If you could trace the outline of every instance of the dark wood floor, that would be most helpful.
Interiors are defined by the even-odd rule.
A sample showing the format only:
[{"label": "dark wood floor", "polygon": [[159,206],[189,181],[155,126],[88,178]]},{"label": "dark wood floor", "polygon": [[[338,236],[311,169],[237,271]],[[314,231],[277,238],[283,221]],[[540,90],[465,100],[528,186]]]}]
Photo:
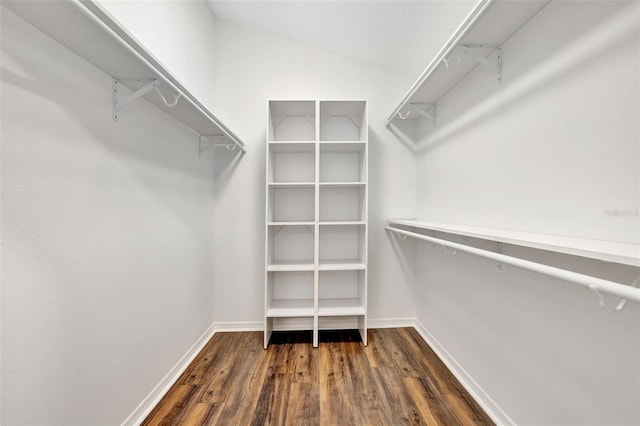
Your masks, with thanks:
[{"label": "dark wood floor", "polygon": [[349,333],[321,334],[319,347],[314,349],[310,343],[298,343],[300,336],[279,336],[282,343],[271,344],[267,350],[262,349],[262,332],[216,334],[145,421],[144,425],[199,425],[203,424],[238,425],[444,425],[490,425],[494,424],[451,374],[413,328],[368,330],[369,345],[365,347]]}]

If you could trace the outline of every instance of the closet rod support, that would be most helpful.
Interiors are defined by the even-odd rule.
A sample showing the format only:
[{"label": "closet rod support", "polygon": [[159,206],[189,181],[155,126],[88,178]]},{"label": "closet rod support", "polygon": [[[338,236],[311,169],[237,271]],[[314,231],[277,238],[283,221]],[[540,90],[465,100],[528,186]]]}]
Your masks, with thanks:
[{"label": "closet rod support", "polygon": [[127,80],[148,81],[148,83],[128,95],[121,100],[119,94],[121,84],[120,80],[126,80],[123,78],[117,78],[113,77],[113,118],[116,122],[118,118],[118,111],[129,104],[144,96],[152,90],[156,90],[166,107],[172,107],[177,104],[182,95],[181,93],[175,93],[173,101],[168,101],[164,94],[160,91],[159,87],[161,83],[159,80],[150,78],[137,78],[129,79]]},{"label": "closet rod support", "polygon": [[[502,66],[503,62],[502,55],[502,44],[471,43],[467,43],[459,45],[465,55],[470,57],[486,68],[498,74],[497,82],[499,85],[502,81]],[[486,48],[497,50],[497,54],[495,58],[495,62],[479,54],[477,49],[488,49]]]}]

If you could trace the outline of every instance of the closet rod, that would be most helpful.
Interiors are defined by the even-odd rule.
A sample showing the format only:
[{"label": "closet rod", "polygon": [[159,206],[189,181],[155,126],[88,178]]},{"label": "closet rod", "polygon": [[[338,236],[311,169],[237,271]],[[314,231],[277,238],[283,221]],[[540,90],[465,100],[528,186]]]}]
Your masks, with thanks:
[{"label": "closet rod", "polygon": [[[188,103],[212,124],[235,146],[241,149],[242,154],[247,153],[244,143],[199,101],[150,53],[125,29],[110,15],[97,0],[75,0],[68,2],[106,33],[111,35],[125,50],[129,52],[154,73],[156,79],[161,80],[173,91]],[[129,76],[123,75],[112,75],[112,77],[122,79]],[[183,124],[195,131],[191,126],[184,122]]]},{"label": "closet rod", "polygon": [[640,288],[637,288],[615,282],[594,277],[522,259],[473,247],[396,228],[387,225],[385,229],[399,234],[434,243],[444,247],[449,247],[453,249],[484,257],[498,262],[502,264],[507,264],[532,271],[579,285],[585,287],[599,294],[601,292],[620,297],[635,302],[640,303]]}]

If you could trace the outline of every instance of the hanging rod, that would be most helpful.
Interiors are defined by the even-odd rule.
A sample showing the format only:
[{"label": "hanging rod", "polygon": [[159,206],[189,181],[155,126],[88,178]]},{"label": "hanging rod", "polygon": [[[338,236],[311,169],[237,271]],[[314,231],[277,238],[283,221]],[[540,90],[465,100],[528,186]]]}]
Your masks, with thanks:
[{"label": "hanging rod", "polygon": [[[212,113],[192,94],[152,55],[125,29],[95,0],[78,0],[80,1],[67,3],[83,15],[87,21],[91,22],[95,28],[99,28],[119,45],[122,49],[137,59],[135,66],[142,66],[148,68],[157,79],[174,92],[176,98],[181,98],[209,123],[215,127],[229,140],[246,152],[243,142]],[[196,132],[201,129],[194,128],[190,122],[186,122],[179,117],[175,117]],[[102,63],[98,64],[93,64],[114,77],[115,75],[104,67]],[[170,105],[164,98],[164,104]],[[41,6],[34,6],[35,9]]]},{"label": "hanging rod", "polygon": [[[603,279],[534,262],[457,243],[446,240],[404,230],[390,226],[386,226],[385,229],[398,234],[438,244],[443,247],[449,247],[455,250],[465,252],[487,258],[503,264],[507,264],[532,271],[579,285],[589,289],[598,295],[602,292],[635,302],[640,303],[640,289],[634,287]],[[599,298],[601,306],[606,309],[600,297]]]}]

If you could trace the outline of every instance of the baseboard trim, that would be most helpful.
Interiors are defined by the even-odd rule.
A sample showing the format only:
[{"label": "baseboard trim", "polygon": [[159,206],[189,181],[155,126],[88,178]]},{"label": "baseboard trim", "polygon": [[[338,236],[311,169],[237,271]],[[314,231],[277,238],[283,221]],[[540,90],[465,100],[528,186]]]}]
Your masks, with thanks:
[{"label": "baseboard trim", "polygon": [[481,387],[436,339],[419,320],[414,319],[414,327],[421,336],[461,384],[483,409],[492,420],[498,425],[505,425],[511,426],[516,424],[500,407]]},{"label": "baseboard trim", "polygon": [[140,425],[162,398],[175,383],[197,355],[214,335],[216,331],[215,324],[212,324],[198,339],[153,389],[124,421],[121,426],[131,426]]},{"label": "baseboard trim", "polygon": [[367,325],[369,329],[394,328],[411,327],[415,326],[416,319],[411,317],[401,317],[397,318],[383,318],[367,319]]},{"label": "baseboard trim", "polygon": [[260,331],[264,331],[264,321],[237,321],[235,322],[214,322],[213,326],[216,332],[237,332]]},{"label": "baseboard trim", "polygon": [[[258,331],[264,331],[264,322],[260,321],[237,321],[235,322],[215,322],[213,325],[215,332],[235,332]],[[416,320],[412,317],[400,317],[398,318],[385,318],[367,319],[367,325],[369,329],[383,328],[414,327]],[[289,329],[307,329],[304,327],[301,328],[297,327],[286,328]]]}]

